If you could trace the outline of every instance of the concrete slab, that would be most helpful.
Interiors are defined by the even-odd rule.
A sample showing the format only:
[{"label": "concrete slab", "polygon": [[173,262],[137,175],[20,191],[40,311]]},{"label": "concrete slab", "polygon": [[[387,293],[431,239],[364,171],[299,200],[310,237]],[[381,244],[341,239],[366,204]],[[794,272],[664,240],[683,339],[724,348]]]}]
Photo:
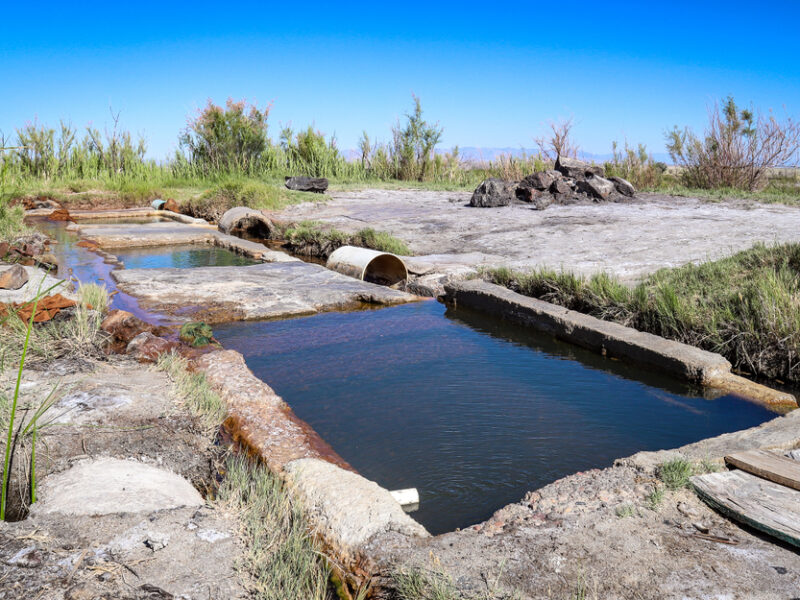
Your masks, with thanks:
[{"label": "concrete slab", "polygon": [[206,502],[190,483],[175,473],[139,462],[109,458],[99,458],[80,462],[66,471],[46,477],[39,487],[37,502],[31,506],[31,514],[35,516],[58,513],[65,515],[102,515],[122,513],[142,513],[184,507],[200,507]]},{"label": "concrete slab", "polygon": [[[660,268],[715,259],[749,247],[759,241],[767,243],[800,240],[800,208],[744,201],[708,202],[695,199],[643,194],[640,199],[625,203],[560,206],[538,211],[522,205],[494,208],[467,207],[471,193],[467,192],[368,189],[359,191],[331,192],[326,201],[294,205],[272,215],[277,220],[316,220],[347,232],[369,227],[388,232],[407,243],[415,255],[481,253],[489,259],[476,258],[473,266],[484,264],[522,268],[541,266],[561,268],[583,274],[607,271],[631,283]],[[500,262],[493,257],[506,257]]]},{"label": "concrete slab", "polygon": [[148,308],[180,317],[204,320],[211,323],[235,320],[250,320],[314,314],[323,311],[356,308],[363,303],[392,305],[415,301],[417,297],[406,293],[358,280],[336,273],[318,265],[295,261],[237,267],[210,267],[187,269],[136,269],[115,271],[114,276],[120,289],[137,297],[142,305]]},{"label": "concrete slab", "polygon": [[219,232],[213,227],[170,222],[110,225],[88,225],[80,224],[72,228],[82,237],[96,244],[101,248],[112,253],[114,249],[134,247],[146,247],[194,244],[210,244],[228,249],[264,262],[296,262],[300,260],[281,252],[272,250],[261,244]]}]

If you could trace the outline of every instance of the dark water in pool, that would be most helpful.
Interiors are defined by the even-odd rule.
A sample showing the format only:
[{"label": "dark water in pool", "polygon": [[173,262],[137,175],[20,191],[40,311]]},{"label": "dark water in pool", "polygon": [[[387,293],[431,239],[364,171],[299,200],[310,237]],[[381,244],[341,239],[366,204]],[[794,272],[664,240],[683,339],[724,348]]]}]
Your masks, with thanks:
[{"label": "dark water in pool", "polygon": [[526,492],[582,469],[610,466],[613,460],[641,450],[671,448],[719,434],[756,425],[776,415],[757,405],[731,396],[704,399],[700,390],[475,313],[449,310],[432,300],[393,308],[354,313],[331,313],[283,321],[234,323],[215,327],[215,335],[225,347],[242,351],[251,369],[274,388],[337,452],[365,476],[390,489],[418,487],[421,498],[420,508],[413,516],[435,533],[480,522],[506,503],[518,501]]},{"label": "dark water in pool", "polygon": [[111,251],[127,269],[154,268],[189,268],[211,266],[244,266],[256,264],[254,260],[226,249],[208,245],[194,245],[190,244],[159,247],[135,248],[115,249]]}]

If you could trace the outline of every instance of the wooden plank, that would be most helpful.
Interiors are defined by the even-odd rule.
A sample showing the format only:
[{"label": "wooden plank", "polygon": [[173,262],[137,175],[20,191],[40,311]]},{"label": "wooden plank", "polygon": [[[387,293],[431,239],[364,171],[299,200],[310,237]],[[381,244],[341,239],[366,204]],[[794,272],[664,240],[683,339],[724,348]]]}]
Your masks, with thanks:
[{"label": "wooden plank", "polygon": [[715,473],[691,477],[690,481],[700,497],[708,504],[727,516],[800,548],[800,491],[770,482],[740,470]]},{"label": "wooden plank", "polygon": [[772,452],[761,450],[751,450],[725,456],[725,462],[735,467],[757,476],[800,491],[800,462]]}]

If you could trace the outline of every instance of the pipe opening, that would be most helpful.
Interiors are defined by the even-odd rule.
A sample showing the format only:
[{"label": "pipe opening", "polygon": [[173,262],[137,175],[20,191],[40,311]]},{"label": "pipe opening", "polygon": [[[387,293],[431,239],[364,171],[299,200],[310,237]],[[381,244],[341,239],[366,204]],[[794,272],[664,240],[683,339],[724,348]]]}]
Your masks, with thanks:
[{"label": "pipe opening", "polygon": [[383,254],[370,261],[364,269],[363,280],[368,282],[386,286],[392,286],[401,282],[407,278],[407,273],[405,265],[398,257],[388,254]]},{"label": "pipe opening", "polygon": [[246,217],[236,222],[230,232],[233,234],[249,239],[270,239],[272,232],[269,223],[264,220],[250,217]]}]

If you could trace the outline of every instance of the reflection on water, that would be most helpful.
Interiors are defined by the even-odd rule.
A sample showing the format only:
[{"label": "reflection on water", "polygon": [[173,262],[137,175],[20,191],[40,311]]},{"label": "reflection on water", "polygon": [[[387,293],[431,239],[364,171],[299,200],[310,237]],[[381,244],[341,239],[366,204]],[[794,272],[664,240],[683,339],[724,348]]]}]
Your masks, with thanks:
[{"label": "reflection on water", "polygon": [[244,266],[256,264],[254,260],[226,249],[208,245],[194,245],[190,244],[141,248],[127,248],[113,251],[118,260],[128,269],[151,268],[189,268],[211,266]]},{"label": "reflection on water", "polygon": [[234,323],[215,327],[215,335],[225,347],[241,351],[256,374],[270,385],[349,462],[365,476],[390,489],[418,487],[422,502],[414,517],[435,533],[480,522],[501,506],[519,500],[525,492],[579,470],[610,465],[614,459],[647,449],[671,448],[719,434],[756,425],[775,415],[759,406],[730,396],[704,400],[702,391],[472,312],[447,310],[434,300],[379,310],[353,313],[333,313],[282,321]]}]

